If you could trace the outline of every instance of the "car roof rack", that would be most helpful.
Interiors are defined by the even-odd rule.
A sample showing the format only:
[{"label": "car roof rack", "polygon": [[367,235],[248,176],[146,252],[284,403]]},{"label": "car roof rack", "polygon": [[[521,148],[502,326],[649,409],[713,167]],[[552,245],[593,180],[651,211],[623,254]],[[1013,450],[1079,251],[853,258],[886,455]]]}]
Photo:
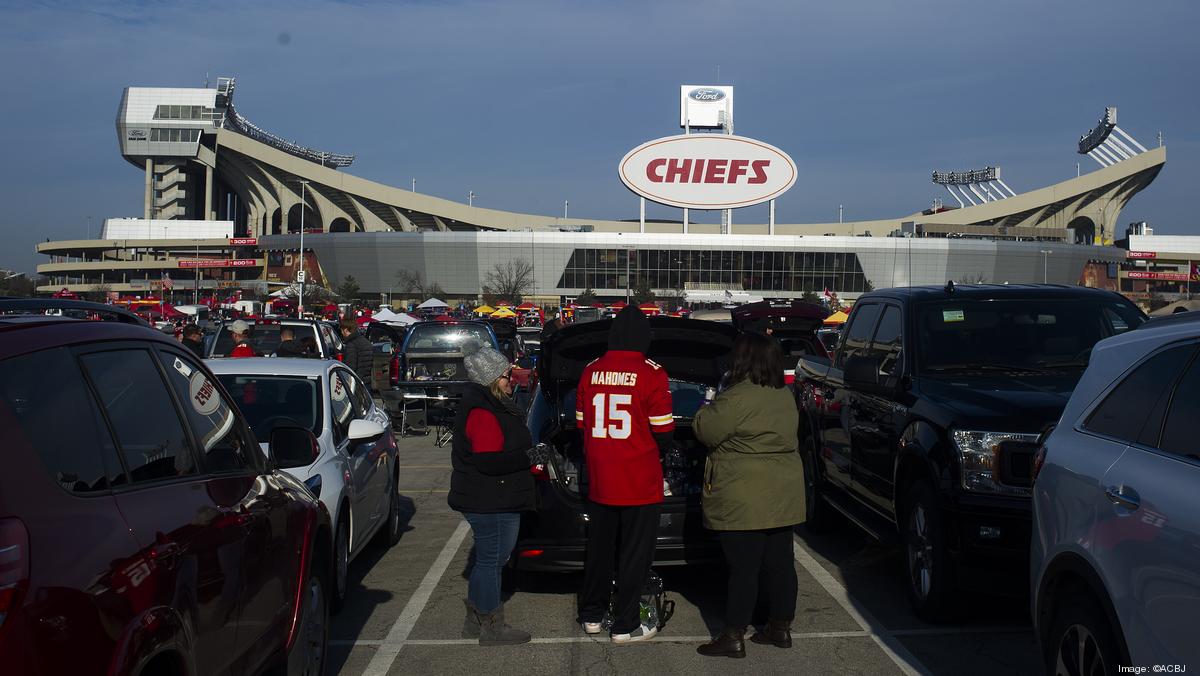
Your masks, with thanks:
[{"label": "car roof rack", "polygon": [[115,320],[124,323],[142,326],[150,326],[146,321],[124,308],[86,301],[66,299],[28,298],[6,298],[0,297],[0,315],[11,314],[43,314],[48,310],[76,310],[111,316]]}]

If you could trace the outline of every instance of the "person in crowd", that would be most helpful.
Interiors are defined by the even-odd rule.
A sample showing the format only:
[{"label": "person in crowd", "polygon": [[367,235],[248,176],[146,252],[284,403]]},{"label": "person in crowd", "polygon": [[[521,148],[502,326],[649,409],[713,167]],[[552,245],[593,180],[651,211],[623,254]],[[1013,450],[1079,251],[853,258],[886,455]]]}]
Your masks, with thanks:
[{"label": "person in crowd", "polygon": [[276,356],[281,357],[298,357],[302,356],[302,349],[295,337],[295,329],[286,326],[281,328],[280,333],[280,342],[275,351]]},{"label": "person in crowd", "polygon": [[188,324],[183,327],[181,337],[181,343],[190,349],[199,357],[204,358],[204,348],[202,338],[203,333],[199,326],[195,324]]},{"label": "person in crowd", "polygon": [[716,532],[729,569],[723,631],[709,643],[700,646],[697,651],[704,656],[745,657],[744,634],[757,601],[760,572],[764,572],[769,601],[767,627],[751,637],[752,642],[786,648],[791,646],[790,622],[794,619],[797,591],[792,542],[793,526],[805,520],[804,473],[797,443],[798,411],[791,392],[785,388],[783,354],[776,340],[760,333],[742,333],[735,342],[728,387],[695,414],[693,426],[696,438],[709,448],[701,497],[704,526]]},{"label": "person in crowd", "polygon": [[357,321],[351,315],[343,318],[339,324],[344,343],[343,350],[344,362],[366,383],[371,383],[371,372],[374,348],[370,341],[358,331]]},{"label": "person in crowd", "polygon": [[300,356],[307,358],[317,358],[319,355],[315,337],[311,336],[307,336],[299,339],[300,352],[301,352]]},{"label": "person in crowd", "polygon": [[484,347],[465,358],[464,364],[471,383],[465,386],[456,417],[452,448],[452,472],[448,503],[451,508],[462,513],[471,527],[474,538],[462,637],[477,638],[480,645],[509,645],[529,642],[531,634],[508,626],[505,621],[501,590],[501,572],[516,544],[522,511],[534,510],[535,490],[530,467],[547,462],[550,449],[543,444],[534,445],[524,421],[524,412],[512,399],[511,366],[499,352],[490,347]]},{"label": "person in crowd", "polygon": [[652,338],[649,321],[642,312],[633,306],[623,309],[611,323],[607,352],[585,368],[576,390],[576,424],[581,433],[590,480],[588,537],[584,582],[579,601],[579,621],[586,634],[598,634],[609,603],[615,563],[617,584],[610,639],[617,644],[646,640],[657,634],[657,627],[641,624],[639,599],[653,559],[663,495],[663,474],[659,451],[666,451],[673,442],[672,402],[666,370],[645,357]]},{"label": "person in crowd", "polygon": [[230,324],[230,330],[235,346],[230,353],[230,357],[240,358],[261,356],[250,343],[250,339],[252,334],[252,328],[246,321],[238,319],[234,321]]},{"label": "person in crowd", "polygon": [[540,337],[543,342],[563,327],[563,321],[557,316],[548,321],[544,324],[541,332]]}]

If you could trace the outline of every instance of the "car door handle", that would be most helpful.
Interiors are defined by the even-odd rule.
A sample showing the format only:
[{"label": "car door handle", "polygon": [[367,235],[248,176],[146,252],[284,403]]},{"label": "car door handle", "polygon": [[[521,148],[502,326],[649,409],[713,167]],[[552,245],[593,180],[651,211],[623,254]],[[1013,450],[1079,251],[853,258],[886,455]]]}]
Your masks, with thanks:
[{"label": "car door handle", "polygon": [[1105,491],[1106,497],[1115,505],[1123,507],[1132,511],[1138,509],[1140,505],[1140,499],[1136,492],[1124,486],[1108,486]]}]

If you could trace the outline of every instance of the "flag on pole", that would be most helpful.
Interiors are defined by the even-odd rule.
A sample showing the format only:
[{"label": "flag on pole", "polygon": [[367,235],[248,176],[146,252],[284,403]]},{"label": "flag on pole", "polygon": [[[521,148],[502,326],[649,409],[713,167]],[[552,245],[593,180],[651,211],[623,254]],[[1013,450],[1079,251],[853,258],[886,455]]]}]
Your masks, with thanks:
[{"label": "flag on pole", "polygon": [[165,290],[173,290],[173,281],[168,274],[164,272],[162,278],[162,288]]},{"label": "flag on pole", "polygon": [[833,296],[827,287],[826,286],[823,293],[824,297],[828,299],[832,299]]}]

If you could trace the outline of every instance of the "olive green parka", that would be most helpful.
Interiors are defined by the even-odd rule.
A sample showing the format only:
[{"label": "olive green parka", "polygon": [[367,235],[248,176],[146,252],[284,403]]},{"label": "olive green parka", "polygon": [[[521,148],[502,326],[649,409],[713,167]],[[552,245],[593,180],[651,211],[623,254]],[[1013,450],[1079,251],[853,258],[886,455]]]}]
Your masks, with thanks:
[{"label": "olive green parka", "polygon": [[798,450],[798,410],[791,389],[763,387],[744,380],[720,393],[712,403],[700,409],[693,420],[696,438],[708,448],[702,495],[703,523],[710,530],[760,530],[794,525],[805,521],[805,492],[803,466]]}]

